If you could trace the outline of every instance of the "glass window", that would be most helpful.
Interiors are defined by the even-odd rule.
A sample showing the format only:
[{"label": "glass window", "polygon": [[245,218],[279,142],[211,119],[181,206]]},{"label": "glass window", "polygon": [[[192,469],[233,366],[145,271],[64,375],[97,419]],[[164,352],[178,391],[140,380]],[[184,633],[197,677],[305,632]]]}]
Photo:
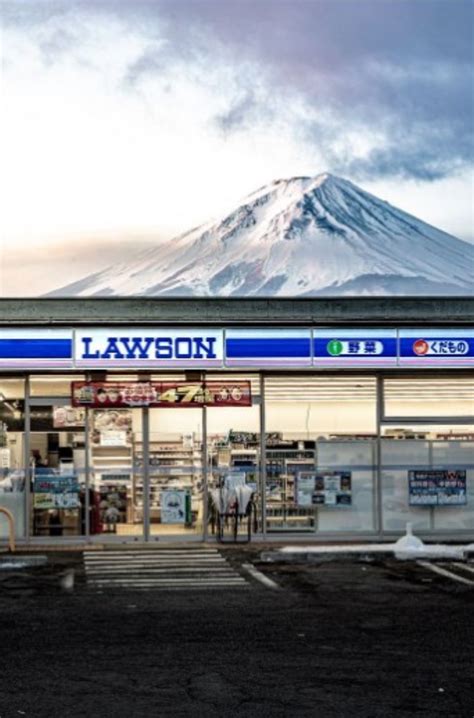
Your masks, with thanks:
[{"label": "glass window", "polygon": [[[24,382],[23,378],[0,378],[0,506],[11,512],[14,518],[16,536],[22,538],[25,534],[25,491],[24,426],[24,399],[25,395]],[[0,538],[8,537],[8,523],[6,518],[0,513]]]},{"label": "glass window", "polygon": [[384,380],[384,416],[388,418],[393,417],[445,417],[474,416],[474,378],[466,377],[425,377],[411,378],[388,378]]},{"label": "glass window", "polygon": [[474,425],[406,425],[399,427],[382,427],[381,464],[383,527],[385,531],[403,532],[407,522],[412,522],[414,530],[435,531],[461,530],[468,531],[474,529]]},{"label": "glass window", "polygon": [[31,492],[31,513],[30,517],[31,535],[42,537],[71,537],[85,534],[86,485],[85,464],[85,409],[72,407],[58,397],[55,404],[46,402],[39,404],[33,403],[30,408],[30,430],[29,437]]},{"label": "glass window", "polygon": [[294,377],[269,377],[265,379],[266,453],[266,510],[268,531],[308,531],[312,532],[369,531],[375,529],[374,500],[375,481],[376,399],[376,381],[374,377],[360,376],[313,376],[301,375]]},{"label": "glass window", "polygon": [[30,378],[30,393],[32,397],[71,397],[71,382],[76,381],[84,381],[84,375],[32,375]]}]

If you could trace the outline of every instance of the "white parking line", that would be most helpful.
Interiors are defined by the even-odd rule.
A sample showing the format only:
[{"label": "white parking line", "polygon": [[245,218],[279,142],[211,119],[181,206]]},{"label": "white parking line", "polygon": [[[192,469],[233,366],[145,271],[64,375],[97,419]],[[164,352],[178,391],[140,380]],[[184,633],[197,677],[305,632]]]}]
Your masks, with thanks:
[{"label": "white parking line", "polygon": [[242,564],[242,568],[254,578],[264,585],[268,588],[275,590],[280,590],[281,587],[274,581],[266,576],[251,564],[247,563]]},{"label": "white parking line", "polygon": [[470,586],[474,586],[474,581],[471,581],[448,570],[434,564],[430,563],[426,561],[418,561],[417,564],[436,573],[443,576],[459,582]]},{"label": "white parking line", "polygon": [[455,562],[454,565],[464,570],[469,572],[474,573],[474,567],[472,566],[467,565],[467,564],[459,562]]}]

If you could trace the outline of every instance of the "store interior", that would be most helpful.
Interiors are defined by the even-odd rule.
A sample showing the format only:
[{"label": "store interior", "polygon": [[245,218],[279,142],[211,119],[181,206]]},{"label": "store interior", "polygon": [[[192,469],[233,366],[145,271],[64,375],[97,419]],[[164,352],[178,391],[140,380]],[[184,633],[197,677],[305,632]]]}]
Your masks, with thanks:
[{"label": "store interior", "polygon": [[[0,378],[0,505],[13,513],[18,538],[89,537],[94,540],[174,537],[201,538],[205,528],[212,537],[212,491],[230,479],[250,487],[260,533],[264,515],[267,533],[321,535],[403,531],[408,520],[417,531],[466,531],[474,529],[474,380],[467,376],[387,376],[380,383],[372,374],[274,375],[265,376],[263,409],[259,374],[235,375],[233,379],[251,382],[252,407],[158,407],[144,408],[87,409],[71,406],[71,382],[86,379],[82,376],[45,374],[30,377],[28,388],[24,376]],[[414,471],[454,471],[460,488],[444,492],[444,505],[430,505],[422,488],[416,492]],[[109,374],[105,382],[138,382],[138,376]],[[150,380],[184,380],[184,375],[151,375]],[[263,420],[265,425],[264,460],[260,432]],[[0,537],[6,536],[7,524],[0,518]],[[208,378],[219,381],[224,375],[212,373]],[[262,497],[262,473],[266,479]],[[148,481],[148,496],[143,492]]]}]

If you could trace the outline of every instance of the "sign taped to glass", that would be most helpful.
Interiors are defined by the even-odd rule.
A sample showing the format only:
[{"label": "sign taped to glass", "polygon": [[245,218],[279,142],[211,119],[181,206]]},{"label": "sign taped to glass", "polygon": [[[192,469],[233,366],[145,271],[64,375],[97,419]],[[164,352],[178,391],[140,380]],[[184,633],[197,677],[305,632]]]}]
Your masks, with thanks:
[{"label": "sign taped to glass", "polygon": [[36,475],[34,478],[34,491],[33,504],[35,509],[71,509],[80,507],[79,490],[79,485],[77,476],[73,475],[68,476],[55,473]]},{"label": "sign taped to glass", "polygon": [[76,407],[104,408],[137,407],[149,407],[172,408],[212,406],[230,407],[235,406],[252,406],[250,381],[234,381],[230,379],[225,381],[195,382],[72,382],[72,405]]},{"label": "sign taped to glass", "polygon": [[408,472],[409,488],[409,501],[410,505],[440,506],[459,505],[466,504],[467,500],[466,483],[466,470],[411,470]]}]

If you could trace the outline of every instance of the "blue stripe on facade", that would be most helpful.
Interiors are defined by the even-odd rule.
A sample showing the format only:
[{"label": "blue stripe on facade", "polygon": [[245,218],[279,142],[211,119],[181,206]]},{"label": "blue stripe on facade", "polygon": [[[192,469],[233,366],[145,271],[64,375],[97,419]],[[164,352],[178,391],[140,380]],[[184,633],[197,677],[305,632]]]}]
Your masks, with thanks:
[{"label": "blue stripe on facade", "polygon": [[249,339],[237,338],[226,338],[226,357],[230,359],[235,358],[311,358],[311,344],[309,338],[287,338],[283,337],[270,339],[260,338],[253,338]]},{"label": "blue stripe on facade", "polygon": [[0,359],[72,359],[72,339],[48,339],[0,339]]},{"label": "blue stripe on facade", "polygon": [[[451,359],[470,358],[474,357],[474,339],[460,336],[455,338],[449,336],[444,339],[443,337],[433,336],[428,333],[425,336],[421,331],[419,337],[401,337],[400,342],[400,358],[419,358],[420,360],[427,359],[442,359],[447,360]],[[413,345],[417,339],[423,339],[427,341],[445,342],[449,345],[454,345],[454,347],[460,342],[468,344],[468,351],[464,354],[456,353],[455,349],[451,352],[448,347],[445,351],[436,354],[432,353],[425,355],[417,355],[413,349]]]},{"label": "blue stripe on facade", "polygon": [[[332,358],[340,360],[350,360],[356,358],[370,358],[374,360],[378,358],[397,357],[397,342],[396,338],[365,336],[355,337],[353,336],[349,337],[343,335],[335,337],[333,336],[323,338],[319,337],[314,339],[314,358]],[[383,353],[379,354],[347,354],[336,356],[332,356],[327,349],[328,344],[335,339],[342,341],[352,342],[377,341],[383,343]]]}]

